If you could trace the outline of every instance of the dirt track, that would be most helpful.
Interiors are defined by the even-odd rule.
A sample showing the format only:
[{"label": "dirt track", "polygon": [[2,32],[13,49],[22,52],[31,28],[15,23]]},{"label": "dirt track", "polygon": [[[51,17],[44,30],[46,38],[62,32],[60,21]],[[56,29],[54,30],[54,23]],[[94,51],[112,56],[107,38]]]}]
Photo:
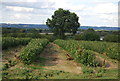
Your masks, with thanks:
[{"label": "dirt track", "polygon": [[61,70],[67,72],[75,73],[78,74],[82,73],[82,71],[81,66],[72,60],[67,60],[66,57],[67,52],[59,47],[59,46],[53,43],[49,43],[51,44],[48,44],[44,50],[40,55],[40,57],[43,57],[47,59],[45,62],[45,64],[44,68],[51,70]]}]

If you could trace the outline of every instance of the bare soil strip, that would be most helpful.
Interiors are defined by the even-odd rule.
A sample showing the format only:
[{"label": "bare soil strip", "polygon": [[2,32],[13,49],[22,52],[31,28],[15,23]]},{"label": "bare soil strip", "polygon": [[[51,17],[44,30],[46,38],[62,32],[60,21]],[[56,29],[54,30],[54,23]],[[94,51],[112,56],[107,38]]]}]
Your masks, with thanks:
[{"label": "bare soil strip", "polygon": [[19,56],[21,50],[24,49],[25,46],[19,46],[15,48],[12,48],[5,50],[2,51],[2,62],[3,64],[9,61],[7,60],[10,59],[8,60],[12,59],[10,60],[17,59],[14,57],[16,56],[14,55]]},{"label": "bare soil strip", "polygon": [[97,62],[98,60],[101,64],[103,66],[107,69],[117,69],[118,68],[118,64],[116,64],[108,60],[101,57],[96,54]]},{"label": "bare soil strip", "polygon": [[82,73],[82,69],[81,66],[72,60],[67,60],[66,56],[67,52],[59,47],[59,46],[53,43],[49,43],[51,44],[48,44],[44,50],[40,55],[40,57],[43,57],[47,59],[45,62],[45,64],[44,68],[48,69],[49,70],[61,70],[67,72],[73,73],[80,74]]}]

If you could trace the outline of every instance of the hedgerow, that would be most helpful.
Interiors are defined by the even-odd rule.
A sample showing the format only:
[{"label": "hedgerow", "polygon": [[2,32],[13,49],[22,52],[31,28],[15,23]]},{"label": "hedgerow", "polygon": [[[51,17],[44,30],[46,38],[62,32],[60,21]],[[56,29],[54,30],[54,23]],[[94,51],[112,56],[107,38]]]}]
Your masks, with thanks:
[{"label": "hedgerow", "polygon": [[30,38],[19,38],[7,37],[3,37],[2,40],[2,49],[6,49],[11,47],[15,47],[19,45],[24,45],[28,44],[28,42],[32,39]]}]

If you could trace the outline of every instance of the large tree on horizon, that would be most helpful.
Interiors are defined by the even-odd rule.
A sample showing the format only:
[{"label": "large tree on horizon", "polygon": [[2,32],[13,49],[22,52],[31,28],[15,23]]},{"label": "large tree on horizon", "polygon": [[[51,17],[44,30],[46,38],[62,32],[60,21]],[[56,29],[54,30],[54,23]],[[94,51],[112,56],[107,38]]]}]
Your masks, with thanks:
[{"label": "large tree on horizon", "polygon": [[46,24],[53,32],[55,36],[57,36],[59,38],[64,39],[65,35],[65,32],[70,32],[74,34],[75,34],[77,30],[80,26],[80,23],[78,22],[79,18],[76,14],[71,12],[68,10],[63,10],[62,8],[58,8],[60,9],[56,10],[52,16],[52,19],[49,19],[48,17]]}]

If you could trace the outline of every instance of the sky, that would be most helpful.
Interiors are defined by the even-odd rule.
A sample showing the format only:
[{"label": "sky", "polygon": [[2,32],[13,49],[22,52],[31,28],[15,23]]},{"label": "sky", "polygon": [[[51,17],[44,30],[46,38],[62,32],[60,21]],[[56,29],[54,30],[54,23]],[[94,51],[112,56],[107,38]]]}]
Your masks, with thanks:
[{"label": "sky", "polygon": [[62,8],[71,12],[75,12],[79,17],[79,22],[81,25],[82,26],[108,26],[117,27],[118,25],[118,4],[119,0],[0,0],[0,22],[3,23],[14,23],[35,24],[45,24],[47,18],[51,18],[51,16],[55,13],[53,12],[59,8]]}]

